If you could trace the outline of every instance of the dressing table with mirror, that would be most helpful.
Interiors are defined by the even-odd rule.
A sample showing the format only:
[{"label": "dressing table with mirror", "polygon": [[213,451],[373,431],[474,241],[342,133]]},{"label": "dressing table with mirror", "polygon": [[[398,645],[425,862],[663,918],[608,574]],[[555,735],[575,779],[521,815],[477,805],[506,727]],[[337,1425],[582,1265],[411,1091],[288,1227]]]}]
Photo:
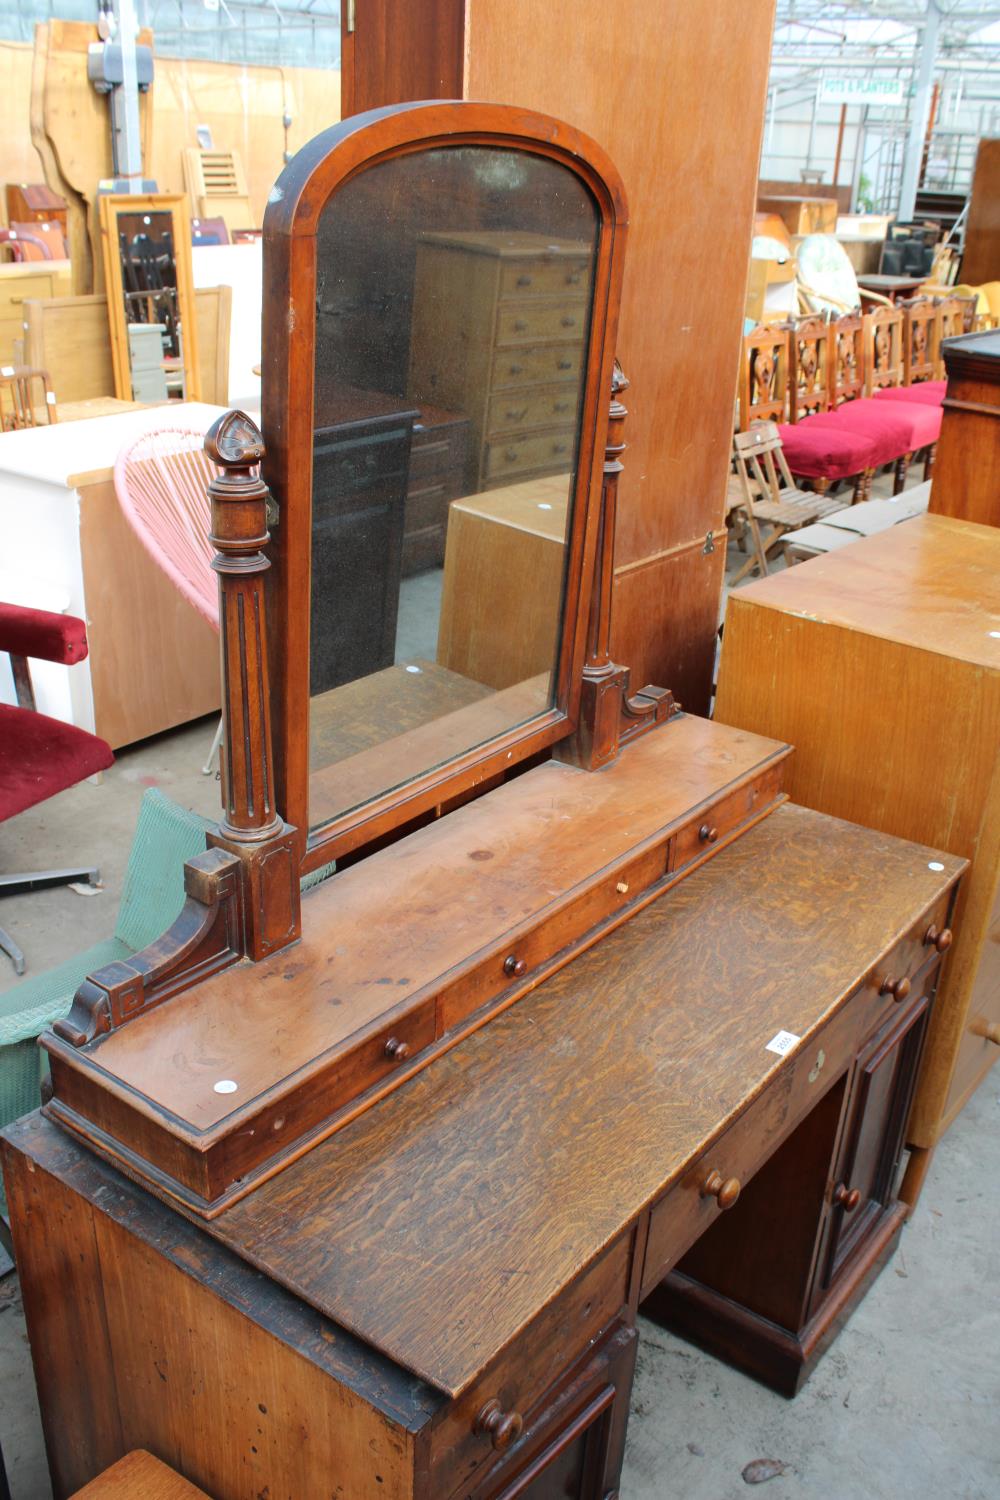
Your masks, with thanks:
[{"label": "dressing table with mirror", "polygon": [[791,1394],[894,1248],[905,1213],[896,1196],[905,1120],[963,861],[792,806],[780,790],[788,746],[686,715],[666,687],[637,686],[609,654],[615,515],[625,447],[627,381],[614,360],[627,214],[623,187],[604,151],[567,124],[514,107],[434,102],[361,114],[318,137],[292,160],[273,190],[264,228],[263,436],[243,413],[228,413],[209,432],[225,719],[222,816],[204,854],[187,863],[185,910],[154,947],[93,974],[43,1041],[52,1071],[45,1106],[6,1132],[4,1163],[50,1463],[59,1496],[140,1445],[222,1500],[254,1496],[606,1500],[618,1492],[640,1305]]}]

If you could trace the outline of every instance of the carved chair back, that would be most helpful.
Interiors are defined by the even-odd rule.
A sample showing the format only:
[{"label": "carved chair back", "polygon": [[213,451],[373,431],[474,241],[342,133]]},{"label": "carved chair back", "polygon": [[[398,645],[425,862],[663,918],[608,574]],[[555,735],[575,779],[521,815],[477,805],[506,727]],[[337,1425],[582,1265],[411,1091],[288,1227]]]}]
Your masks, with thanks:
[{"label": "carved chair back", "polygon": [[830,378],[832,338],[830,324],[821,317],[811,316],[789,325],[789,421],[794,423],[805,416],[827,411],[831,404]]},{"label": "carved chair back", "polygon": [[[944,340],[972,331],[975,317],[975,298],[964,298],[952,295],[946,298],[935,298],[935,304],[938,318],[935,355],[936,361],[936,371],[935,378],[939,380],[946,378],[942,346]],[[968,313],[969,302],[973,303],[971,320]]]},{"label": "carved chair back", "polygon": [[920,296],[900,303],[903,313],[903,362],[904,384],[908,385],[937,378],[938,312],[931,297]]},{"label": "carved chair back", "polygon": [[851,312],[831,321],[829,326],[830,382],[831,407],[835,408],[845,401],[854,400],[865,395],[865,320],[859,312]]},{"label": "carved chair back", "polygon": [[875,308],[865,316],[865,367],[867,395],[872,395],[874,391],[889,387],[900,386],[903,382],[903,312],[895,306],[887,305]]},{"label": "carved chair back", "polygon": [[734,458],[747,505],[755,498],[777,502],[787,497],[787,492],[797,493],[795,482],[787,465],[777,424],[768,421],[754,423],[748,430],[734,434]]},{"label": "carved chair back", "polygon": [[58,413],[47,370],[15,365],[0,374],[0,432],[49,425],[58,421]]},{"label": "carved chair back", "polygon": [[781,421],[785,420],[788,377],[789,334],[786,326],[764,324],[744,336],[739,388],[739,427],[745,431],[756,421]]}]

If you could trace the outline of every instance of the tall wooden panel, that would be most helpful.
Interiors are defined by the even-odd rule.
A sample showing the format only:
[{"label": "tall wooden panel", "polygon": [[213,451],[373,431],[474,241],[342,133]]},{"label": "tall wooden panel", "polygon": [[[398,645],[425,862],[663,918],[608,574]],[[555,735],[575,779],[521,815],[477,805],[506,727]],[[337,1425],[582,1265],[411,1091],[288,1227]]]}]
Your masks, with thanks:
[{"label": "tall wooden panel", "polygon": [[714,0],[639,0],[613,10],[602,0],[498,0],[436,1],[437,27],[423,15],[412,32],[413,0],[356,0],[356,32],[345,40],[343,113],[427,93],[428,72],[464,11],[464,97],[520,104],[566,118],[600,141],[620,167],[630,199],[631,227],[617,352],[633,385],[627,394],[629,451],[620,484],[614,646],[615,658],[631,666],[636,680],[670,686],[687,709],[707,711],[724,559],[722,530],[736,378],[775,0],[751,0],[744,6],[720,5]]},{"label": "tall wooden panel", "polygon": [[979,142],[967,223],[961,275],[965,283],[977,285],[1000,278],[1000,138],[987,138]]},{"label": "tall wooden panel", "polygon": [[464,31],[464,6],[460,0],[345,0],[341,8],[342,46],[341,109],[343,117],[384,105],[433,98],[462,98]]}]

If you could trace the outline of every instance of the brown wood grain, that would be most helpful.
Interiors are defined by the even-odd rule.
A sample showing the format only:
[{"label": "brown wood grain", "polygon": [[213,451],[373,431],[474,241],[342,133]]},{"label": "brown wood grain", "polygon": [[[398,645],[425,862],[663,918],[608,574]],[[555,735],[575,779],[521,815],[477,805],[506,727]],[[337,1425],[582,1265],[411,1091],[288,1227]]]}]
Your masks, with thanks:
[{"label": "brown wood grain", "polygon": [[971,191],[961,270],[963,283],[976,285],[1000,278],[1000,139],[983,137],[979,142]]},{"label": "brown wood grain", "polygon": [[204,1491],[197,1488],[144,1450],[133,1450],[75,1494],[72,1500],[141,1500],[186,1500],[207,1500]]},{"label": "brown wood grain", "polygon": [[[554,761],[547,763],[326,881],[304,898],[304,936],[294,952],[220,974],[100,1041],[93,1054],[102,1071],[167,1111],[192,1134],[220,1124],[239,1107],[232,1094],[216,1094],[211,1087],[220,1076],[237,1080],[239,1105],[303,1069],[367,1025],[399,1009],[408,998],[437,993],[443,979],[501,941],[515,944],[540,913],[563,904],[573,889],[698,808],[784,752],[781,746],[683,717],[628,747],[618,760],[594,775]],[[388,909],[400,941],[389,941],[383,919]]]},{"label": "brown wood grain", "polygon": [[[554,1297],[757,1096],[781,1065],[764,1045],[782,1028],[806,1039],[841,1004],[866,969],[899,938],[902,913],[910,923],[941,894],[963,866],[949,856],[941,873],[928,869],[933,853],[787,804],[555,978],[360,1119],[213,1222],[210,1231],[272,1276],[444,1390],[459,1392]],[[744,1024],[734,1028],[725,997],[739,994]],[[778,962],[766,932],[781,942]]]},{"label": "brown wood grain", "polygon": [[935,451],[934,474],[929,511],[1000,528],[1000,331],[995,330],[949,341],[943,348],[948,381],[940,437]]},{"label": "brown wood grain", "polygon": [[[609,66],[609,11],[599,1],[539,7],[530,0],[469,0],[466,24],[465,97],[515,101],[578,123],[611,152],[627,187],[632,219],[617,352],[631,381],[628,461],[620,486],[617,566],[650,560],[649,572],[616,588],[613,656],[632,669],[635,685],[650,682],[669,688],[692,712],[708,712],[722,571],[721,558],[707,568],[698,550],[709,532],[722,532],[735,389],[774,8],[772,0],[755,0],[737,10],[705,0],[639,0],[614,18],[614,64]],[[704,112],[705,77],[712,76],[712,110]],[[666,597],[678,601],[667,625],[664,620]],[[714,231],[723,218],[730,228],[720,241]],[[727,171],[715,171],[720,151]]]},{"label": "brown wood grain", "polygon": [[[411,1497],[414,1438],[442,1409],[440,1397],[314,1313],[34,1114],[10,1127],[2,1144],[5,1177],[17,1195],[16,1250],[33,1346],[38,1351],[40,1392],[57,1497],[68,1496],[131,1449],[147,1448],[217,1500],[240,1500],[263,1493],[301,1497],[326,1494],[333,1474],[349,1496]],[[41,1216],[52,1228],[52,1239],[35,1230]]]},{"label": "brown wood grain", "polygon": [[952,947],[936,1005],[909,1134],[910,1143],[928,1149],[995,1060],[999,1050],[984,1038],[983,1026],[1000,1018],[1000,994],[992,960],[1000,884],[1000,641],[989,633],[1000,628],[1000,531],[948,517],[926,516],[845,549],[841,557],[815,560],[731,595],[719,679],[717,719],[762,733],[787,736],[797,749],[789,771],[789,792],[799,802],[908,838],[921,839],[973,860],[960,896]]}]

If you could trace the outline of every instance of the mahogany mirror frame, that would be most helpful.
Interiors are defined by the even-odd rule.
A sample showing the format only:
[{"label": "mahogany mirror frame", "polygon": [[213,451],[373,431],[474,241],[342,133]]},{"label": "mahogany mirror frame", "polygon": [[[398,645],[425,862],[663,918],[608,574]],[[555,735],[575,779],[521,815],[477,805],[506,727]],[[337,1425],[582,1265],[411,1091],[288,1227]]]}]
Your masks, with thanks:
[{"label": "mahogany mirror frame", "polygon": [[[263,224],[264,304],[262,358],[262,425],[266,449],[263,473],[278,507],[279,520],[272,534],[267,598],[276,801],[287,823],[296,829],[303,874],[355,850],[464,795],[572,734],[577,727],[600,515],[600,502],[627,224],[625,189],[613,163],[598,144],[563,121],[521,107],[459,101],[433,101],[391,106],[354,116],[320,134],[293,157],[272,191]],[[571,502],[561,640],[554,678],[553,707],[350,810],[311,834],[309,828],[309,693],[312,470],[318,226],[328,200],[348,181],[374,164],[411,153],[462,144],[518,149],[559,162],[589,188],[598,218],[591,319],[581,403],[579,448]]]},{"label": "mahogany mirror frame", "polygon": [[190,401],[202,400],[196,310],[192,265],[190,219],[187,197],[182,194],[100,194],[98,200],[103,266],[108,309],[116,398],[134,400],[129,350],[128,329],[124,299],[124,282],[118,244],[117,217],[119,210],[134,213],[168,213],[171,218],[177,293],[177,309],[184,337],[184,397]]}]

